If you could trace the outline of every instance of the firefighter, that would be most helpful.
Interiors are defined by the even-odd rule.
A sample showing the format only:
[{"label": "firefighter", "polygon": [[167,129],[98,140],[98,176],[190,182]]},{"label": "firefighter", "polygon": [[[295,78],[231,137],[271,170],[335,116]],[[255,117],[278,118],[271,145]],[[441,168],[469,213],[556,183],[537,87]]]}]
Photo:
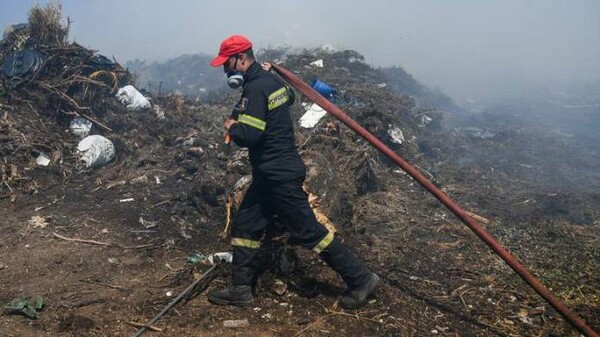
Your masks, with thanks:
[{"label": "firefighter", "polygon": [[352,309],[361,307],[375,290],[380,281],[379,276],[371,272],[341,243],[340,239],[318,222],[308,202],[307,195],[302,188],[306,172],[305,167],[296,147],[290,108],[294,98],[292,90],[272,74],[262,68],[255,58],[251,42],[244,36],[234,35],[222,41],[218,55],[209,63],[215,67],[222,66],[227,76],[228,85],[232,88],[243,88],[241,97],[234,109],[234,113],[223,123],[226,131],[236,145],[248,148],[253,180],[244,198],[232,225],[231,242],[233,248],[232,285],[221,289],[214,289],[208,293],[208,299],[215,304],[244,306],[253,303],[254,298],[253,287],[260,272],[260,257],[261,245],[265,246],[265,233],[274,226],[275,215],[283,224],[290,235],[289,242],[312,250],[341,276],[347,287],[340,300],[342,308]]}]

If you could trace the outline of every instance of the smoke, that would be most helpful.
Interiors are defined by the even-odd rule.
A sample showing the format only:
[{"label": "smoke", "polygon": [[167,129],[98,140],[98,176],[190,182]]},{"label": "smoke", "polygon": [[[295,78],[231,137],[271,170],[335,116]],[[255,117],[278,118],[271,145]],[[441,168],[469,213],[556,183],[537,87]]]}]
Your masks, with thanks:
[{"label": "smoke", "polygon": [[[79,43],[124,62],[135,58],[163,60],[190,53],[216,53],[221,40],[231,34],[238,33],[248,36],[258,48],[283,44],[301,47],[313,47],[326,44],[342,49],[353,49],[364,55],[368,63],[378,66],[401,65],[426,85],[439,89],[459,101],[466,98],[483,101],[518,95],[541,88],[551,90],[570,84],[598,79],[600,75],[600,2],[596,0],[559,1],[555,0],[508,0],[484,1],[468,0],[440,1],[376,0],[360,2],[303,0],[232,1],[157,0],[137,1],[112,0],[92,1],[62,0],[64,15],[71,17],[71,38]],[[25,21],[28,9],[38,0],[17,1],[1,0],[0,22],[2,26]]]}]

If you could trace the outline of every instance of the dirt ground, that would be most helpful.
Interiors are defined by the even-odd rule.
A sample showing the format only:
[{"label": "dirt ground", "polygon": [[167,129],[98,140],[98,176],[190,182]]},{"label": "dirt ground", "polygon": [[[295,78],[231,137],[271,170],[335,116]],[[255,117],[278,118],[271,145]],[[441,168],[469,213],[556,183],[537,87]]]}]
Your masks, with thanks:
[{"label": "dirt ground", "polygon": [[[42,295],[46,305],[36,320],[14,315],[0,316],[2,336],[130,336],[137,330],[129,322],[146,323],[208,267],[198,264],[192,271],[185,259],[195,253],[207,254],[229,250],[228,241],[220,237],[226,218],[225,203],[235,182],[248,172],[248,163],[236,159],[243,153],[234,148],[224,157],[221,124],[236,98],[233,93],[214,104],[185,102],[173,96],[154,99],[164,109],[166,118],[159,121],[152,112],[126,112],[115,102],[106,102],[107,112],[96,117],[113,131],[95,129],[115,142],[118,157],[103,168],[82,172],[77,168],[74,151],[77,139],[65,131],[65,121],[28,100],[0,101],[3,185],[0,194],[0,304],[17,297]],[[298,144],[309,170],[307,187],[321,198],[324,211],[335,224],[341,238],[384,280],[375,298],[360,310],[341,310],[335,304],[344,287],[339,277],[309,252],[297,249],[301,264],[286,281],[288,289],[280,296],[273,291],[271,275],[266,275],[255,304],[248,308],[224,307],[208,304],[204,291],[185,304],[181,304],[155,324],[163,332],[145,332],[149,336],[580,336],[575,330],[446,209],[411,179],[342,125],[327,117],[314,130],[297,129]],[[328,70],[301,68],[313,54],[290,57],[285,65],[307,79],[316,76],[347,90],[339,94],[341,107],[413,163],[469,211],[483,217],[482,224],[563,301],[595,329],[600,331],[600,175],[600,158],[594,147],[597,139],[569,137],[517,121],[505,120],[499,124],[497,115],[468,116],[470,130],[458,116],[418,107],[409,97],[381,89],[377,72],[341,53],[333,54],[325,62],[334,65]],[[31,152],[42,150],[61,153],[48,167],[37,166]],[[402,127],[407,143],[392,144],[386,132],[393,125]],[[249,325],[241,328],[224,327],[225,321],[247,319]],[[208,288],[225,284],[227,277],[217,277]],[[423,115],[432,116],[437,123],[423,125]],[[298,102],[293,109],[297,121],[302,111]],[[443,126],[454,118],[455,125]],[[490,133],[476,133],[474,127]],[[593,111],[588,117],[597,121]]]}]

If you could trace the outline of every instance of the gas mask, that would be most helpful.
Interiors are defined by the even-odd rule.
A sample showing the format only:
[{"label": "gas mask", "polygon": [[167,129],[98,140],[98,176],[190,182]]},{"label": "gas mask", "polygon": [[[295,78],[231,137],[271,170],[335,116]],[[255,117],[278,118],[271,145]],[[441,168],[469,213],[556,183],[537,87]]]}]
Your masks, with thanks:
[{"label": "gas mask", "polygon": [[239,71],[230,71],[226,73],[228,86],[232,89],[236,89],[241,87],[244,83],[243,72]]},{"label": "gas mask", "polygon": [[236,70],[238,61],[240,60],[239,55],[235,55],[235,62],[232,68],[229,68],[232,70],[226,71],[226,73],[228,86],[232,89],[237,89],[241,87],[244,83],[243,72]]}]

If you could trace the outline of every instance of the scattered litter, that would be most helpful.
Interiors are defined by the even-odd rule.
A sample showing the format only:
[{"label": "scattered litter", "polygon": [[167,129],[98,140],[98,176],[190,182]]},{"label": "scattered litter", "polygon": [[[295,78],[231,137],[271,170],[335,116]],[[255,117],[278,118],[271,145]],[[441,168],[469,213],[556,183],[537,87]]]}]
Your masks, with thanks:
[{"label": "scattered litter", "polygon": [[311,65],[321,68],[324,66],[323,59],[320,59],[310,63],[310,65]]},{"label": "scattered litter", "polygon": [[120,88],[116,95],[116,97],[121,103],[127,107],[127,109],[136,111],[138,110],[147,109],[151,107],[150,101],[139,92],[135,87],[131,85],[127,85],[126,87]]},{"label": "scattered litter", "polygon": [[123,199],[120,199],[119,202],[121,203],[132,202],[136,200],[133,198],[127,198]]},{"label": "scattered litter", "polygon": [[193,265],[199,263],[208,259],[208,257],[201,253],[195,253],[187,257],[187,262]]},{"label": "scattered litter", "polygon": [[72,120],[71,119],[70,128],[70,132],[76,136],[77,136],[82,139],[86,137],[90,134],[92,127],[92,122],[89,120],[85,118],[81,117],[77,117]]},{"label": "scattered litter", "polygon": [[248,327],[250,324],[248,320],[246,319],[243,319],[239,320],[227,320],[223,322],[223,326],[226,328],[237,328]]},{"label": "scattered litter", "polygon": [[153,110],[156,115],[158,119],[164,119],[165,117],[164,111],[160,106],[156,105],[154,105],[153,108]]},{"label": "scattered litter", "polygon": [[215,264],[216,261],[225,261],[223,262],[231,263],[233,259],[233,256],[231,252],[219,252],[217,253],[211,254],[207,259],[210,263],[211,264]]},{"label": "scattered litter", "polygon": [[306,128],[314,128],[317,124],[327,113],[325,110],[315,103],[310,104],[308,107],[307,112],[300,118],[299,122],[301,127]]},{"label": "scattered litter", "polygon": [[201,147],[191,147],[187,149],[188,153],[196,157],[200,158],[205,152],[203,148]]},{"label": "scattered litter", "polygon": [[148,176],[144,174],[144,175],[139,176],[132,179],[131,179],[130,183],[133,184],[144,183],[144,184],[148,182]]},{"label": "scattered litter", "polygon": [[519,320],[524,323],[529,325],[533,324],[533,320],[529,317],[529,314],[527,310],[525,309],[521,309],[518,314]]},{"label": "scattered litter", "polygon": [[402,144],[406,141],[405,140],[403,133],[401,129],[397,127],[393,127],[389,129],[388,130],[388,135],[391,139],[391,142],[397,144]]},{"label": "scattered litter", "polygon": [[32,319],[38,319],[38,312],[42,310],[44,306],[44,302],[42,296],[34,296],[32,297],[22,297],[14,299],[4,307],[4,314],[9,315],[22,315]]},{"label": "scattered litter", "polygon": [[282,296],[287,290],[287,283],[282,280],[278,278],[273,280],[272,291],[276,294],[280,296]]},{"label": "scattered litter", "polygon": [[319,80],[316,79],[311,82],[311,87],[320,94],[324,97],[330,100],[332,99],[337,92],[336,89],[335,89],[328,84]]},{"label": "scattered litter", "polygon": [[49,223],[45,217],[34,215],[28,222],[29,226],[33,228],[39,228],[44,229]]},{"label": "scattered litter", "polygon": [[387,85],[387,83],[380,83],[376,85],[378,88],[385,88]]},{"label": "scattered litter", "polygon": [[421,122],[420,126],[425,126],[429,124],[429,123],[433,121],[433,119],[431,117],[424,115],[421,118]]},{"label": "scattered litter", "polygon": [[170,297],[174,294],[173,293],[172,291],[168,291],[164,294],[168,297]]},{"label": "scattered litter", "polygon": [[111,140],[99,135],[91,135],[81,140],[77,146],[77,150],[80,160],[85,163],[85,167],[88,168],[99,167],[104,165],[111,161],[115,156],[115,148]]},{"label": "scattered litter", "polygon": [[49,165],[51,161],[50,158],[44,153],[42,152],[41,151],[36,159],[36,163],[41,166],[47,166]]},{"label": "scattered litter", "polygon": [[140,216],[139,221],[140,224],[146,229],[150,229],[155,227],[158,226],[158,222],[157,221],[153,221],[145,220],[144,218]]}]

